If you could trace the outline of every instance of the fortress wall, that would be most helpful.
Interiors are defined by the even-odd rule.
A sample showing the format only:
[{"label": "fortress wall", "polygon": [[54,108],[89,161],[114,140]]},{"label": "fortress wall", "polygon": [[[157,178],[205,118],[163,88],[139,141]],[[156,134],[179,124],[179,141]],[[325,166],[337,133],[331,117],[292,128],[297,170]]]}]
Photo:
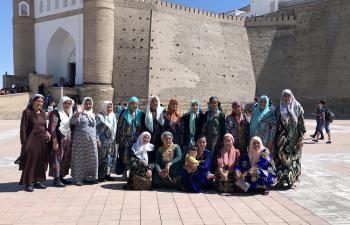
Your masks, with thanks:
[{"label": "fortress wall", "polygon": [[244,26],[244,20],[239,20],[223,18],[217,14],[212,14],[212,16],[208,16],[195,9],[183,8],[179,9],[180,6],[162,5],[158,3],[154,5],[152,13],[150,52],[149,85],[149,93],[159,95],[164,102],[176,95],[183,103],[189,102],[191,98],[196,98],[205,103],[211,95],[216,95],[224,102],[230,102],[234,100],[239,100],[246,102],[253,100],[255,89],[255,82],[250,54],[247,32]]},{"label": "fortress wall", "polygon": [[252,59],[257,85],[257,95],[267,94],[273,97],[273,99],[279,99],[281,90],[285,88],[289,88],[293,90],[296,96],[304,106],[307,115],[314,111],[316,101],[324,99],[327,103],[336,113],[339,116],[350,115],[350,77],[349,73],[350,69],[350,44],[349,40],[350,32],[350,1],[338,0],[324,0],[317,4],[294,7],[295,25],[265,25],[253,26],[247,22],[246,23],[252,55]]},{"label": "fortress wall", "polygon": [[149,57],[149,36],[151,15],[150,4],[132,1],[127,1],[117,0],[115,3],[115,33],[114,58],[113,81],[115,101],[126,101],[130,96],[135,95],[142,99],[147,98],[148,94],[148,79]]}]

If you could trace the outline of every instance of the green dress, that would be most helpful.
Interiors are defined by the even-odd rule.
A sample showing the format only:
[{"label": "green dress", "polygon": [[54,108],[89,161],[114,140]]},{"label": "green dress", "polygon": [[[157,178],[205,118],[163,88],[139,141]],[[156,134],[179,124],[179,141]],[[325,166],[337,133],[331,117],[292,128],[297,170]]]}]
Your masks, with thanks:
[{"label": "green dress", "polygon": [[[153,174],[153,185],[159,187],[173,188],[177,186],[179,182],[180,178],[181,164],[181,159],[182,155],[181,153],[181,149],[177,144],[173,144],[165,150],[164,146],[159,147],[156,153],[156,161],[155,168]],[[158,173],[159,170],[163,170],[168,162],[170,162],[173,164],[170,168],[168,177],[162,178]]]},{"label": "green dress", "polygon": [[275,109],[275,113],[277,120],[277,128],[276,133],[275,144],[274,159],[276,167],[277,182],[277,186],[282,187],[286,184],[291,188],[295,182],[299,181],[301,172],[301,164],[302,148],[299,147],[298,144],[303,138],[305,132],[306,132],[304,124],[303,109],[300,105],[299,110],[299,115],[297,121],[293,120],[292,116],[290,114],[288,121],[284,120],[280,112],[279,106]]}]

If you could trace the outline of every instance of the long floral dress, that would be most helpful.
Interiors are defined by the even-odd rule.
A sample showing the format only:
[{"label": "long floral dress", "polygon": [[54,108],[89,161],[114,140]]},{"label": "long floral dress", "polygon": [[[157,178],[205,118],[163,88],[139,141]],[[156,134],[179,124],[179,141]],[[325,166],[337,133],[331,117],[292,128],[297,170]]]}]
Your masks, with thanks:
[{"label": "long floral dress", "polygon": [[[297,144],[302,141],[304,134],[306,131],[304,123],[303,111],[300,113],[297,124],[290,115],[288,122],[282,118],[279,106],[275,110],[276,117],[278,122],[275,142],[275,146],[274,159],[276,166],[278,183],[277,186],[282,186],[286,183],[291,188],[295,182],[299,181],[301,172],[301,162],[302,150]],[[300,106],[299,110],[300,110],[304,110]]]},{"label": "long floral dress", "polygon": [[201,156],[195,159],[200,160],[200,164],[197,166],[197,170],[193,173],[189,173],[186,169],[182,169],[180,176],[182,185],[186,191],[199,193],[208,188],[209,182],[208,183],[207,177],[210,172],[211,165],[212,161],[212,152],[206,149],[205,149]]},{"label": "long floral dress", "polygon": [[58,150],[53,150],[51,145],[50,148],[51,148],[49,162],[49,176],[56,178],[63,177],[69,174],[70,164],[71,162],[72,144],[71,132],[69,132],[65,135],[59,130],[60,124],[60,114],[55,110],[49,114],[49,121],[48,130],[50,133],[52,139],[57,139],[58,145]]},{"label": "long floral dress", "polygon": [[242,155],[240,162],[236,166],[234,170],[242,172],[240,173],[248,172],[245,177],[245,181],[249,183],[251,189],[264,188],[264,189],[268,188],[272,186],[276,183],[276,170],[272,155],[266,147],[262,152],[261,156],[256,165],[251,166],[250,161],[248,154]]},{"label": "long floral dress", "polygon": [[[132,117],[130,125],[129,125],[127,121],[124,117],[124,113],[127,111],[125,109],[120,115],[119,117],[117,135],[117,142],[119,145],[119,159],[117,163],[117,164],[120,163],[124,164],[124,167],[128,167],[130,154],[129,153],[133,144],[137,141],[138,137],[141,133],[141,123],[138,124],[136,121],[136,117]],[[128,168],[124,168],[124,172],[126,169]],[[142,119],[142,114],[141,117]]]},{"label": "long floral dress", "polygon": [[72,148],[71,174],[76,182],[81,182],[85,179],[98,179],[98,153],[96,139],[96,120],[90,117],[84,113],[81,113],[78,118],[74,115],[71,119],[71,124],[74,125],[73,141]]},{"label": "long floral dress", "polygon": [[111,174],[115,172],[117,155],[116,150],[116,138],[117,120],[115,116],[108,124],[106,117],[102,113],[97,115],[96,120],[96,129],[97,137],[99,140],[101,145],[98,149],[99,163],[98,173],[98,177],[102,179]]}]

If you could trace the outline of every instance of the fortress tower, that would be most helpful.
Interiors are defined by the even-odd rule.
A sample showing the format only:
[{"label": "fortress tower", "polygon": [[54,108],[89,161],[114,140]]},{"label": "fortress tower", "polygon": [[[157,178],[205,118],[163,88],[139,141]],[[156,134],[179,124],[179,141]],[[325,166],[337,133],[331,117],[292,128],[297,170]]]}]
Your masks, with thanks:
[{"label": "fortress tower", "polygon": [[83,7],[84,17],[83,21],[84,29],[84,40],[83,44],[84,48],[83,67],[83,86],[79,92],[80,96],[91,96],[94,101],[95,109],[99,109],[101,101],[112,100],[113,98],[114,89],[112,85],[113,57],[114,53],[114,0],[85,0]]},{"label": "fortress tower", "polygon": [[22,76],[26,76],[35,70],[35,59],[34,28],[34,0],[13,0],[13,46],[14,68],[14,74]]}]

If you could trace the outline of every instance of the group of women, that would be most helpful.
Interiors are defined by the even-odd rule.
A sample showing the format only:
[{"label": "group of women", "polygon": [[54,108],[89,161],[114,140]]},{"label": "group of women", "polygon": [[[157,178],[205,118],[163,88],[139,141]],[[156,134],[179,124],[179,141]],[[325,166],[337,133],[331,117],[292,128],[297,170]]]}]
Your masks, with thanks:
[{"label": "group of women", "polygon": [[270,102],[268,96],[261,96],[254,107],[251,118],[247,117],[240,102],[236,101],[232,103],[232,113],[226,117],[219,107],[218,98],[214,96],[209,99],[207,112],[203,112],[199,101],[193,99],[189,112],[183,115],[179,110],[179,103],[177,99],[171,99],[166,110],[161,105],[158,96],[150,96],[144,113],[139,109],[137,97],[131,97],[128,101],[128,106],[119,114],[113,113],[113,103],[109,101],[102,102],[100,113],[93,114],[93,100],[88,97],[84,98],[82,104],[73,112],[74,101],[68,97],[62,97],[56,110],[50,112],[48,127],[46,127],[45,114],[42,110],[43,96],[35,94],[30,104],[23,112],[21,124],[21,141],[22,147],[19,162],[22,173],[20,184],[25,184],[25,191],[33,191],[33,188],[47,188],[43,183],[47,166],[49,163],[49,175],[54,178],[53,185],[57,187],[63,187],[71,182],[65,178],[71,168],[71,175],[76,185],[80,186],[86,183],[94,183],[112,180],[111,173],[122,174],[127,181],[125,189],[145,190],[155,187],[176,188],[190,192],[201,192],[213,187],[219,192],[258,191],[263,194],[268,194],[270,186],[291,187],[299,180],[301,169],[300,161],[303,136],[305,132],[303,113],[303,109],[289,89],[282,91],[280,103],[274,110],[270,110]]}]

